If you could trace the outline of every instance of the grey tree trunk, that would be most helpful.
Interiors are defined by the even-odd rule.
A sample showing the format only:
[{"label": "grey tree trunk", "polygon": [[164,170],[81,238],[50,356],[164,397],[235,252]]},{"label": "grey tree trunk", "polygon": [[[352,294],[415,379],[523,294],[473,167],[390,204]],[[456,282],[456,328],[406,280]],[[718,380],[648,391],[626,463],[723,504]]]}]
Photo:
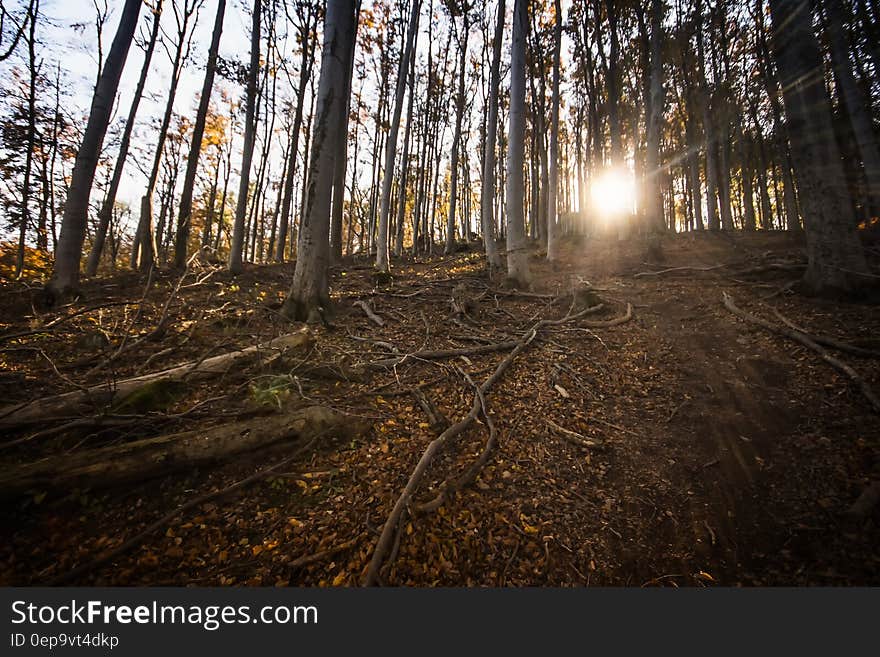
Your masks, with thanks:
[{"label": "grey tree trunk", "polygon": [[86,274],[93,277],[97,272],[104,246],[124,168],[125,163],[130,146],[130,142],[135,120],[146,82],[159,33],[162,8],[162,0],[158,0],[152,10],[154,15],[152,28],[144,57],[144,61],[134,93],[123,133],[121,137],[120,144],[113,175],[109,186],[108,191],[98,215],[98,225],[86,266]]},{"label": "grey tree trunk", "polygon": [[351,86],[346,79],[350,52],[354,47],[357,27],[357,7],[349,0],[328,0],[325,14],[324,39],[316,112],[314,121],[306,203],[299,231],[298,252],[292,285],[280,312],[288,318],[298,320],[320,321],[329,310],[329,290],[327,277],[331,199],[335,157],[339,151],[337,140],[344,137],[332,128],[339,126],[339,116],[349,104],[342,91]]},{"label": "grey tree trunk", "polygon": [[805,284],[816,294],[852,294],[869,281],[864,251],[855,230],[840,154],[834,133],[831,104],[824,84],[816,84],[814,77],[815,71],[822,70],[822,58],[819,44],[813,30],[809,0],[769,0],[774,31],[772,44],[783,94],[793,161],[802,203],[807,240],[808,266],[805,276]]},{"label": "grey tree trunk", "polygon": [[526,41],[528,26],[528,0],[514,0],[513,33],[511,49],[511,72],[506,198],[507,208],[507,259],[508,277],[515,286],[528,287],[530,283],[530,275],[524,223],[524,190],[523,175],[526,109],[525,105],[526,91]]},{"label": "grey tree trunk", "polygon": [[840,0],[824,0],[828,21],[828,34],[834,71],[840,83],[840,93],[847,112],[861,159],[866,183],[870,205],[876,208],[880,202],[880,153],[870,111],[870,105],[861,93],[849,57],[849,50],[842,22],[846,13]]},{"label": "grey tree trunk", "polygon": [[409,168],[410,144],[413,125],[413,110],[415,91],[415,62],[413,59],[410,64],[409,81],[409,91],[407,115],[402,154],[401,172],[397,205],[396,229],[394,255],[399,258],[403,252],[404,220],[407,196],[407,189],[409,174]]},{"label": "grey tree trunk", "polygon": [[55,300],[76,291],[79,284],[81,259],[89,209],[89,198],[101,148],[112,111],[115,97],[121,75],[135,31],[142,2],[138,0],[125,0],[119,25],[93,96],[89,117],[77,155],[66,200],[52,277],[46,287]]},{"label": "grey tree trunk", "polygon": [[465,104],[465,70],[468,45],[468,34],[469,28],[467,11],[464,11],[463,32],[460,39],[459,81],[456,103],[456,119],[450,161],[450,192],[447,219],[446,242],[444,252],[448,254],[454,252],[455,238],[456,213],[458,201],[459,173],[459,156],[462,134],[462,127]]},{"label": "grey tree trunk", "polygon": [[199,105],[189,151],[181,196],[176,235],[174,264],[175,268],[183,268],[186,263],[191,221],[193,192],[201,148],[213,85],[225,12],[226,0],[218,0],[216,15]]},{"label": "grey tree trunk", "polygon": [[377,270],[387,272],[389,268],[389,221],[391,206],[391,192],[395,171],[395,164],[398,136],[403,105],[409,71],[409,62],[415,47],[421,4],[421,0],[412,0],[412,8],[406,37],[403,47],[398,69],[392,118],[388,135],[385,144],[384,170],[382,184],[378,224],[378,235],[376,261]]},{"label": "grey tree trunk", "polygon": [[561,0],[555,0],[555,17],[553,66],[552,83],[549,156],[549,166],[547,196],[547,259],[552,262],[558,258],[558,230],[557,219],[558,211],[557,204],[559,153],[558,141],[559,123],[559,99],[560,67],[562,29],[563,18],[562,13]]},{"label": "grey tree trunk", "polygon": [[648,230],[652,232],[663,232],[666,228],[663,210],[663,201],[660,182],[661,169],[660,165],[661,125],[664,110],[665,92],[663,81],[663,69],[662,54],[664,38],[662,33],[663,9],[663,0],[652,0],[651,15],[650,60],[650,109],[646,133],[646,171],[645,179],[647,188],[645,194]]},{"label": "grey tree trunk", "polygon": [[506,7],[506,0],[499,0],[498,5],[490,73],[486,135],[484,144],[483,177],[481,192],[481,221],[484,244],[490,271],[501,270],[502,262],[495,239],[494,220],[494,208],[496,184],[495,176],[496,164],[496,151],[498,124],[498,113],[500,78],[500,63]]},{"label": "grey tree trunk", "polygon": [[[340,117],[340,139],[334,168],[333,193],[331,208],[331,227],[330,236],[331,262],[339,262],[342,257],[342,236],[345,187],[345,180],[347,168],[348,140],[348,135],[350,115],[350,103],[352,87],[355,48],[351,48],[346,75],[347,86],[344,92],[346,103],[344,110]],[[359,14],[360,6],[360,0],[358,0],[356,14]]]},{"label": "grey tree trunk", "polygon": [[173,114],[174,104],[184,64],[189,54],[192,31],[187,38],[190,21],[197,12],[202,4],[197,0],[185,0],[180,15],[175,7],[178,30],[171,71],[171,83],[167,94],[165,110],[159,130],[152,167],[144,194],[141,200],[141,210],[136,234],[131,256],[131,266],[143,272],[148,271],[156,262],[157,248],[153,227],[153,212],[152,201],[164,155],[164,149]]},{"label": "grey tree trunk", "polygon": [[246,111],[244,140],[238,198],[236,200],[236,207],[228,266],[230,272],[237,275],[243,271],[243,252],[245,240],[245,218],[247,210],[251,167],[255,143],[256,123],[256,104],[257,86],[260,64],[260,47],[262,0],[254,0],[252,11],[251,51],[246,94]]},{"label": "grey tree trunk", "polygon": [[296,160],[298,153],[299,136],[302,128],[305,94],[314,62],[315,37],[311,36],[312,32],[312,14],[308,14],[304,19],[304,26],[300,31],[302,48],[299,72],[300,76],[297,89],[294,119],[290,135],[291,145],[291,161],[286,173],[285,179],[278,238],[274,257],[277,262],[284,262],[285,250],[289,233],[296,167]]}]

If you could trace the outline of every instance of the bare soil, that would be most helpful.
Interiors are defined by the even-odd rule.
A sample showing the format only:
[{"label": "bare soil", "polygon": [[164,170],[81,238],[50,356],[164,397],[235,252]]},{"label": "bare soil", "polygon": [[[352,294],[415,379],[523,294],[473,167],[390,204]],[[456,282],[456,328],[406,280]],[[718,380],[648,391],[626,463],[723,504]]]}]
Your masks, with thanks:
[{"label": "bare soil", "polygon": [[[799,237],[781,234],[701,235],[666,237],[659,251],[636,240],[568,240],[556,268],[534,256],[535,292],[558,295],[587,280],[606,307],[590,320],[619,317],[630,302],[634,319],[611,328],[584,328],[573,322],[544,330],[486,396],[499,444],[474,484],[455,494],[437,512],[406,515],[392,564],[382,572],[383,584],[417,586],[551,586],[880,585],[880,514],[853,521],[844,513],[869,483],[880,478],[880,420],[856,388],[809,349],[736,318],[720,304],[724,291],[742,308],[771,320],[773,307],[807,330],[875,349],[880,343],[880,314],[873,305],[805,299],[789,283],[798,277],[797,267],[761,270],[767,262],[795,263],[804,256]],[[371,432],[347,443],[329,436],[288,469],[182,514],[130,551],[72,582],[87,585],[359,585],[383,524],[425,447],[438,433],[409,390],[416,384],[452,423],[467,414],[474,392],[455,367],[483,381],[505,352],[428,362],[415,359],[363,374],[358,364],[389,357],[387,342],[403,354],[423,349],[457,348],[516,339],[539,318],[561,318],[567,309],[549,298],[510,295],[488,279],[479,252],[407,260],[395,267],[393,283],[376,287],[368,260],[352,259],[332,271],[335,315],[326,326],[313,327],[317,346],[302,359],[271,368],[258,365],[188,387],[184,395],[122,426],[76,429],[41,438],[42,425],[0,438],[0,467],[142,437],[198,428],[321,404],[373,423]],[[0,290],[0,397],[6,404],[144,373],[263,341],[295,329],[276,312],[292,275],[292,265],[253,266],[235,279],[218,267],[202,263],[184,277],[170,271],[145,279],[132,273],[88,282],[76,305],[45,313],[33,307],[34,289],[8,282]],[[206,492],[222,489],[285,457],[274,451],[258,452],[219,467],[173,475],[120,488],[51,492],[35,490],[0,507],[0,584],[42,585],[119,545],[170,510]],[[415,497],[425,502],[441,483],[467,469],[486,441],[486,426],[480,421],[441,452]],[[843,354],[839,356],[880,390],[880,360]],[[548,420],[599,444],[589,449],[564,439]],[[453,321],[450,298],[467,298],[468,314]],[[372,323],[354,301],[367,300],[386,325]],[[49,322],[87,307],[93,309],[40,332]],[[636,274],[690,266],[658,275]]]}]

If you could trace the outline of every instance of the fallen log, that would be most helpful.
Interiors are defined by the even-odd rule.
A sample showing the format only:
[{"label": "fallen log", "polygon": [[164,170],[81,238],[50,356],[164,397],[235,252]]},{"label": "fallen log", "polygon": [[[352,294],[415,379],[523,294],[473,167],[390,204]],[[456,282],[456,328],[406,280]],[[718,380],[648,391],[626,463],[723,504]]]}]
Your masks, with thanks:
[{"label": "fallen log", "polygon": [[775,324],[769,321],[753,315],[742,310],[735,305],[729,294],[723,292],[722,299],[724,306],[735,315],[749,322],[762,327],[770,331],[791,339],[814,351],[826,362],[849,378],[852,382],[856,384],[875,412],[880,414],[880,401],[867,381],[850,366],[831,355],[827,350],[818,344],[809,336],[799,331]]},{"label": "fallen log", "polygon": [[275,355],[295,350],[302,350],[312,345],[313,339],[311,332],[304,328],[294,333],[278,337],[268,342],[196,361],[187,362],[168,369],[116,382],[87,387],[67,393],[38,399],[25,403],[7,406],[0,409],[0,428],[8,428],[35,421],[52,419],[61,416],[73,416],[97,413],[146,385],[160,380],[171,381],[181,381],[185,379],[210,377],[226,373],[233,365],[239,368],[245,363],[270,354]]},{"label": "fallen log", "polygon": [[319,435],[334,434],[351,438],[368,430],[368,424],[353,421],[351,417],[324,406],[311,406],[290,413],[259,417],[209,428],[156,437],[49,458],[0,470],[0,499],[11,498],[30,491],[67,491],[79,488],[104,488],[165,475],[171,472],[218,463],[236,455],[285,444],[296,446]]}]

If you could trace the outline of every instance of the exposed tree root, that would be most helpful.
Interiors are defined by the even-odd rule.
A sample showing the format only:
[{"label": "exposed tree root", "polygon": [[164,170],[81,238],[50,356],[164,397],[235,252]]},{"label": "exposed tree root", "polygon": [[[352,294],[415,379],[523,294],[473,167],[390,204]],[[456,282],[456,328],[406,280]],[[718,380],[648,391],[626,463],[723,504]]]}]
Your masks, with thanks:
[{"label": "exposed tree root", "polygon": [[816,335],[809,333],[804,329],[795,324],[775,308],[772,310],[776,317],[784,324],[793,330],[805,335],[817,343],[843,352],[858,356],[876,358],[880,357],[880,351],[862,348],[836,339],[830,336]]},{"label": "exposed tree root", "polygon": [[875,413],[880,413],[880,402],[868,383],[850,366],[831,355],[811,337],[797,330],[775,324],[746,312],[737,307],[730,296],[726,293],[722,293],[722,299],[725,306],[729,311],[742,319],[762,327],[767,330],[789,338],[816,352],[820,357],[833,367],[844,374],[854,382],[868,401]]},{"label": "exposed tree root", "polygon": [[[363,586],[371,586],[377,583],[387,554],[392,547],[403,514],[408,508],[413,495],[434,457],[447,442],[467,430],[485,408],[485,395],[511,365],[519,354],[537,337],[539,331],[546,326],[559,325],[577,320],[595,310],[594,306],[573,314],[571,310],[562,318],[557,320],[540,320],[522,334],[512,350],[497,366],[492,374],[479,387],[475,387],[474,399],[471,408],[465,417],[452,425],[428,445],[411,474],[402,492],[395,503],[384,525],[363,581]],[[459,481],[465,479],[473,472],[472,480],[481,469],[483,454]],[[626,321],[632,316],[632,308],[628,303]],[[429,508],[437,503],[435,499],[428,503]],[[490,425],[490,438],[495,426]],[[484,448],[485,458],[489,458],[487,452]]]},{"label": "exposed tree root", "polygon": [[369,320],[381,327],[385,327],[385,320],[375,313],[369,304],[363,300],[358,300],[352,304],[362,309]]},{"label": "exposed tree root", "polygon": [[649,271],[639,272],[633,275],[633,278],[656,276],[675,272],[692,271],[696,271],[700,272],[716,270],[727,266],[723,264],[718,265],[701,267],[699,266],[685,266],[673,267],[655,271]]},{"label": "exposed tree root", "polygon": [[313,345],[312,335],[306,328],[297,332],[276,338],[266,343],[196,361],[186,363],[164,370],[113,383],[98,385],[58,395],[42,398],[26,403],[3,407],[0,411],[0,427],[15,427],[36,419],[43,420],[64,416],[88,414],[106,407],[147,384],[161,380],[180,381],[194,377],[214,376],[225,373],[234,365],[239,367],[247,360],[259,357],[267,352],[274,353],[303,349]]}]

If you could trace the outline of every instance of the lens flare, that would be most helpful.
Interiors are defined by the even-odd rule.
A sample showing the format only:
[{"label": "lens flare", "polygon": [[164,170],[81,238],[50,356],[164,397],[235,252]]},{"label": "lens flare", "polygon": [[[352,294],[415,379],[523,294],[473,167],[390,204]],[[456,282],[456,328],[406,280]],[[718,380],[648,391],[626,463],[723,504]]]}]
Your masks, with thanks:
[{"label": "lens flare", "polygon": [[635,197],[635,187],[632,175],[628,171],[617,169],[609,169],[595,177],[591,183],[591,202],[595,211],[606,217],[619,216],[631,213],[634,209]]}]

